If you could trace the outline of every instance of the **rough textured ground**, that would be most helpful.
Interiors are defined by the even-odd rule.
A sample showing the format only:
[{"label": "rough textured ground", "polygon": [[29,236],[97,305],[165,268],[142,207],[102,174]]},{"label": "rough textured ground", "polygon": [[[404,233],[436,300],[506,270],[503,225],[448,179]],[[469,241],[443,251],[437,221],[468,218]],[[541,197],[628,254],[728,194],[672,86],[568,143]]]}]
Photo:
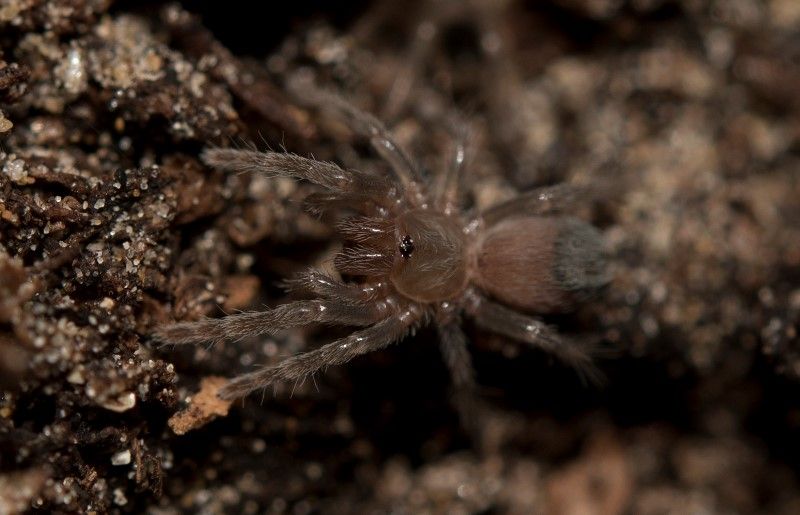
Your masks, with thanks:
[{"label": "rough textured ground", "polygon": [[[270,17],[253,16],[244,2],[167,4],[84,0],[8,0],[0,9],[0,512],[280,513],[797,513],[800,509],[800,341],[800,5],[794,0],[669,0],[433,1],[426,3],[361,2],[342,13],[305,0]],[[468,197],[472,206],[487,206],[528,187],[568,180],[598,192],[580,215],[602,227],[614,257],[615,278],[605,295],[574,314],[552,319],[564,332],[601,334],[612,353],[598,363],[607,377],[604,388],[583,387],[574,373],[515,343],[468,328],[483,398],[489,407],[481,441],[468,440],[449,401],[447,376],[429,332],[321,376],[315,385],[227,406],[214,401],[215,376],[230,376],[334,336],[332,330],[290,332],[279,338],[206,349],[158,349],[147,335],[158,324],[282,301],[276,281],[329,256],[333,249],[328,227],[303,212],[304,183],[227,175],[203,167],[196,158],[204,145],[253,141],[358,167],[381,166],[365,147],[342,128],[303,109],[283,90],[289,75],[306,73],[384,119],[430,170],[442,165],[453,118],[472,131]]]}]

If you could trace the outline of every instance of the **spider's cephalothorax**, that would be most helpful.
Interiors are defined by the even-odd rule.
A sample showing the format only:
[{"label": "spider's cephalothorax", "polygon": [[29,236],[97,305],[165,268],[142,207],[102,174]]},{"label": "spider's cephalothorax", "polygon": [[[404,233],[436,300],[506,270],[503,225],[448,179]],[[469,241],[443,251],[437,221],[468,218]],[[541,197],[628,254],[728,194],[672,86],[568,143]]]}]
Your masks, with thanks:
[{"label": "spider's cephalothorax", "polygon": [[464,162],[464,149],[459,145],[452,163],[433,185],[425,183],[413,162],[378,120],[328,93],[309,88],[305,98],[316,107],[334,109],[358,133],[367,138],[392,169],[392,176],[343,169],[336,165],[284,153],[231,149],[208,149],[202,154],[203,162],[218,169],[308,180],[322,189],[307,200],[316,212],[330,210],[340,214],[337,229],[345,245],[333,261],[338,275],[312,270],[288,282],[289,288],[311,294],[315,299],[291,302],[267,311],[242,313],[214,319],[175,324],[157,329],[156,338],[165,343],[180,344],[232,340],[317,323],[362,326],[349,336],[231,380],[219,395],[230,400],[281,381],[298,381],[327,366],[341,364],[357,356],[387,346],[425,324],[434,323],[440,336],[442,352],[456,386],[467,387],[474,381],[465,337],[459,325],[462,312],[484,328],[534,345],[586,370],[590,359],[580,346],[562,337],[538,319],[522,312],[541,314],[565,310],[608,283],[600,233],[589,224],[558,214],[575,201],[575,189],[562,185],[531,191],[468,219],[457,206],[460,169]]}]

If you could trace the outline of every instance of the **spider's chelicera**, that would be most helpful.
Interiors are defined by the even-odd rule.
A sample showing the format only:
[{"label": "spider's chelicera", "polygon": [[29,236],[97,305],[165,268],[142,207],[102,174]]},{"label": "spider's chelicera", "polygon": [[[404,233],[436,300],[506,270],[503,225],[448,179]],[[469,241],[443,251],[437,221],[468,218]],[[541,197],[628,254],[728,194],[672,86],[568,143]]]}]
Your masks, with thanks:
[{"label": "spider's chelicera", "polygon": [[220,392],[221,398],[234,399],[279,382],[300,381],[320,370],[393,344],[427,323],[436,325],[443,355],[456,387],[470,387],[474,381],[466,338],[460,326],[462,313],[473,318],[478,326],[548,351],[584,371],[591,369],[590,358],[580,345],[560,335],[534,315],[564,311],[608,283],[601,234],[592,226],[562,213],[577,201],[574,189],[564,184],[531,191],[469,218],[463,214],[458,205],[460,173],[465,161],[463,146],[458,145],[450,166],[431,182],[424,180],[416,165],[378,120],[329,93],[311,88],[305,96],[313,106],[339,114],[355,132],[364,137],[390,166],[391,175],[343,169],[335,164],[305,158],[289,153],[217,148],[204,151],[202,158],[207,165],[228,171],[249,172],[306,180],[321,188],[307,199],[316,212],[330,211],[338,215],[337,229],[344,247],[334,260],[335,274],[312,269],[287,283],[292,290],[305,292],[314,298],[279,305],[273,309],[160,327],[155,338],[169,344],[228,342],[311,324],[334,324],[362,327],[344,338],[232,379]]}]

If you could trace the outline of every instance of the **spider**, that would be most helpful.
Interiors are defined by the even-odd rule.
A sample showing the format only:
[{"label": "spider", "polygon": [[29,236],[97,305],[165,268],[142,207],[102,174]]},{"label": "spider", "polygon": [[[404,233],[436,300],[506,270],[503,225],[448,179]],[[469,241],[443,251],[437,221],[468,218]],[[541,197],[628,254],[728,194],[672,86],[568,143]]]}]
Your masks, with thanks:
[{"label": "spider", "polygon": [[567,311],[602,288],[609,280],[600,232],[593,226],[561,213],[578,200],[578,189],[563,184],[533,190],[470,217],[458,205],[461,172],[465,162],[465,144],[457,142],[450,164],[434,180],[427,180],[405,150],[398,145],[381,122],[332,93],[308,85],[303,95],[310,106],[334,112],[358,135],[367,139],[391,170],[385,174],[353,170],[289,153],[246,149],[208,148],[200,156],[206,165],[227,171],[250,172],[309,181],[321,189],[306,198],[313,212],[333,212],[343,247],[334,260],[335,274],[312,268],[286,284],[289,290],[307,293],[312,299],[290,302],[266,311],[256,311],[164,326],[155,331],[156,340],[168,344],[212,343],[236,340],[312,324],[332,324],[361,327],[350,335],[269,366],[233,378],[217,394],[231,401],[280,382],[298,382],[321,370],[401,341],[419,328],[433,323],[438,333],[441,351],[456,389],[474,387],[474,375],[466,337],[460,326],[462,314],[473,318],[477,326],[545,350],[584,372],[593,370],[590,357],[584,346],[561,335],[534,315]]}]

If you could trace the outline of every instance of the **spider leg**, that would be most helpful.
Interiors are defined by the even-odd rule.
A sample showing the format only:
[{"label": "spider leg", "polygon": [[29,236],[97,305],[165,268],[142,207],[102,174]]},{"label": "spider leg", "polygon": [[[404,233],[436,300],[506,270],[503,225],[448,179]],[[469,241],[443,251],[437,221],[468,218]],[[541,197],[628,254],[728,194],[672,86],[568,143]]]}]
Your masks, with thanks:
[{"label": "spider leg", "polygon": [[387,291],[387,285],[384,281],[361,283],[344,283],[319,270],[309,269],[294,278],[283,282],[283,286],[290,292],[305,292],[314,294],[325,299],[338,300],[355,304],[366,304],[374,301],[381,295],[385,296]]},{"label": "spider leg", "polygon": [[405,190],[414,192],[422,182],[420,171],[414,161],[409,155],[394,139],[386,127],[374,116],[361,110],[337,95],[319,88],[312,84],[305,76],[297,75],[288,84],[289,88],[304,102],[318,109],[323,109],[332,111],[342,119],[352,131],[368,140],[377,153],[389,164],[396,177]]},{"label": "spider leg", "polygon": [[560,335],[552,328],[539,319],[522,314],[472,292],[468,309],[478,326],[488,330],[531,345],[552,354],[567,364],[575,368],[582,379],[597,383],[601,381],[601,374],[592,362],[591,356],[584,347],[564,336]]},{"label": "spider leg", "polygon": [[467,339],[457,319],[444,324],[437,324],[437,330],[439,337],[441,354],[449,371],[454,391],[454,403],[459,415],[462,425],[472,437],[478,437],[481,427],[479,423],[476,384],[471,357],[467,348]]},{"label": "spider leg", "polygon": [[437,330],[440,341],[440,350],[451,377],[453,384],[456,388],[472,391],[475,389],[475,380],[471,357],[467,348],[467,340],[463,331],[457,321],[452,321],[445,324],[437,324]]},{"label": "spider leg", "polygon": [[432,21],[428,17],[419,23],[414,31],[413,40],[405,58],[400,62],[404,63],[396,75],[385,101],[381,114],[383,119],[392,120],[398,115],[407,102],[415,83],[422,74],[424,65],[433,48],[433,44],[439,30],[436,21]]},{"label": "spider leg", "polygon": [[315,192],[308,195],[304,201],[304,209],[313,216],[320,218],[323,214],[339,210],[344,211],[353,211],[358,213],[374,215],[386,210],[388,202],[388,197],[378,198],[375,196],[364,195],[356,193],[343,193]]},{"label": "spider leg", "polygon": [[253,372],[242,375],[232,380],[220,390],[219,397],[230,400],[240,398],[256,390],[265,388],[278,382],[301,381],[311,374],[328,367],[343,364],[360,355],[384,348],[402,339],[413,329],[419,325],[422,315],[419,310],[412,308],[387,318],[371,326],[316,349],[290,357],[275,366],[265,367]]},{"label": "spider leg", "polygon": [[529,191],[497,205],[489,208],[480,215],[486,225],[490,226],[504,219],[515,216],[537,216],[551,214],[565,211],[576,204],[587,193],[580,188],[567,184],[559,184],[540,188]]},{"label": "spider leg", "polygon": [[381,318],[378,307],[371,308],[367,306],[344,303],[333,300],[312,300],[294,302],[278,306],[268,311],[256,312],[246,312],[230,315],[220,318],[209,318],[192,322],[184,322],[160,327],[152,334],[156,340],[165,344],[191,344],[208,343],[213,344],[225,341],[235,341],[262,334],[273,334],[279,330],[319,323],[365,326],[373,323]]},{"label": "spider leg", "polygon": [[334,163],[305,158],[291,153],[224,148],[209,148],[203,151],[201,158],[207,165],[227,171],[258,173],[273,177],[288,177],[307,180],[339,194],[355,193],[388,202],[391,195],[392,186],[388,181],[372,174],[343,169]]},{"label": "spider leg", "polygon": [[441,208],[446,214],[450,214],[457,208],[457,204],[459,193],[459,180],[462,174],[466,161],[466,152],[468,135],[464,124],[457,128],[454,123],[453,131],[457,133],[454,138],[454,147],[451,159],[440,179],[436,184],[433,194],[434,202],[436,206]]}]

